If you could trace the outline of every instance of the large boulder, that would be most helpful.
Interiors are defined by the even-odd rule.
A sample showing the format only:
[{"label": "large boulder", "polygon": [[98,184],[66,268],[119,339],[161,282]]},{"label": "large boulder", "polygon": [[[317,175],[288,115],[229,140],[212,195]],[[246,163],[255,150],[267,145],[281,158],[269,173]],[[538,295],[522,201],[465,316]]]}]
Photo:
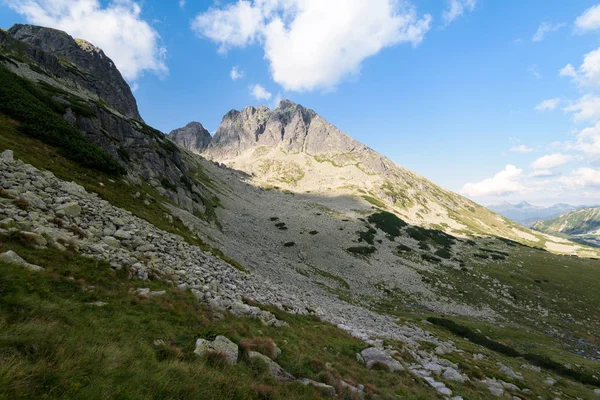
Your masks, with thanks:
[{"label": "large boulder", "polygon": [[328,397],[332,398],[336,396],[336,391],[334,387],[329,385],[306,378],[304,378],[300,380],[301,383],[307,386],[311,386],[315,387],[321,391],[322,393]]},{"label": "large boulder", "polygon": [[45,269],[40,266],[29,263],[19,256],[18,254],[11,250],[8,250],[0,255],[0,260],[6,263],[20,266],[32,271],[41,271]]},{"label": "large boulder", "polygon": [[360,353],[368,369],[371,369],[374,365],[378,364],[382,364],[386,366],[392,372],[396,371],[400,371],[404,370],[403,366],[396,360],[384,351],[374,347],[369,348],[365,349]]},{"label": "large boulder", "polygon": [[214,341],[209,341],[201,338],[196,341],[196,347],[194,351],[198,356],[202,356],[210,352],[217,352],[222,353],[225,357],[226,361],[230,364],[235,364],[238,362],[238,358],[239,350],[237,345],[233,342],[227,338],[223,336],[217,336]]},{"label": "large boulder", "polygon": [[278,364],[274,361],[268,357],[260,353],[253,351],[249,351],[248,356],[251,361],[258,360],[266,364],[270,375],[281,381],[290,381],[295,379],[295,377],[287,372]]}]

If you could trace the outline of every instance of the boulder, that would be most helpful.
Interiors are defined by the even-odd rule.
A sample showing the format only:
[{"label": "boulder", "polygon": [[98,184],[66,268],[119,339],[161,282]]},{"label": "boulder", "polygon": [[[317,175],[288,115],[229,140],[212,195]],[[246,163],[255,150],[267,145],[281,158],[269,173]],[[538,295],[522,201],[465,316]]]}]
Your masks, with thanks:
[{"label": "boulder", "polygon": [[372,347],[365,349],[360,353],[368,369],[371,369],[376,363],[380,363],[386,365],[392,372],[396,371],[400,371],[404,370],[400,362],[394,359],[388,354],[382,350],[377,348]]},{"label": "boulder", "polygon": [[317,388],[324,394],[328,397],[332,398],[336,396],[336,391],[334,387],[323,383],[317,382],[313,380],[306,378],[304,378],[300,380],[301,383],[307,386],[312,386]]},{"label": "boulder", "polygon": [[223,354],[229,364],[236,364],[238,360],[238,355],[239,351],[238,346],[227,338],[223,336],[217,336],[214,341],[209,341],[201,338],[196,341],[196,347],[194,351],[198,356],[202,356],[209,352],[218,352]]},{"label": "boulder", "polygon": [[11,250],[8,250],[0,255],[0,261],[10,264],[21,266],[29,270],[34,271],[41,271],[45,269],[40,266],[29,263],[19,256],[18,254]]},{"label": "boulder", "polygon": [[81,212],[81,208],[78,203],[74,202],[70,202],[61,205],[57,207],[56,211],[58,215],[62,215],[61,214],[70,218],[78,217],[79,216]]},{"label": "boulder", "polygon": [[253,351],[249,351],[248,356],[251,361],[258,360],[264,363],[268,366],[268,370],[270,375],[281,381],[290,381],[295,379],[295,377],[287,372],[278,364],[272,360],[268,357],[260,353]]},{"label": "boulder", "polygon": [[461,382],[465,382],[466,378],[453,368],[447,368],[442,375],[442,378],[452,381]]},{"label": "boulder", "polygon": [[14,155],[12,150],[6,150],[0,154],[0,158],[1,158],[5,160],[13,160]]}]

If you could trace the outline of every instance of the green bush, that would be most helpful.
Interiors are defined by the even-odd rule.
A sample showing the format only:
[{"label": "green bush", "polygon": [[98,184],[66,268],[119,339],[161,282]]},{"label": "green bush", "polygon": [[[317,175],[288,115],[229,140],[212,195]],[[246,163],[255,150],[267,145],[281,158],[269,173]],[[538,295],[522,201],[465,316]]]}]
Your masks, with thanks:
[{"label": "green bush", "polygon": [[392,213],[386,211],[382,211],[371,215],[367,218],[369,222],[373,223],[376,227],[391,236],[394,237],[400,236],[401,228],[406,227],[407,223],[402,220]]},{"label": "green bush", "polygon": [[64,112],[65,106],[55,101],[31,82],[20,77],[3,67],[0,67],[0,112],[5,114],[19,122],[19,130],[26,135],[39,139],[46,143],[58,148],[64,156],[78,163],[83,166],[88,167],[111,174],[122,174],[126,171],[114,158],[82,135],[65,120],[60,113]]}]

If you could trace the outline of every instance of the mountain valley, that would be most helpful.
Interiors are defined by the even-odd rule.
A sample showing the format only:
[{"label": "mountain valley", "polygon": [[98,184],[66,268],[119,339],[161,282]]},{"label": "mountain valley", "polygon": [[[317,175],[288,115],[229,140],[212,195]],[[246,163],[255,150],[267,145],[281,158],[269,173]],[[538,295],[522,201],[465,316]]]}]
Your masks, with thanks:
[{"label": "mountain valley", "polygon": [[[94,309],[102,321],[122,328],[102,331],[115,340],[110,346],[128,342],[117,315],[127,315],[130,323],[152,332],[138,339],[146,363],[140,370],[178,369],[173,376],[184,376],[197,365],[215,398],[286,398],[319,398],[327,396],[380,398],[591,398],[600,394],[600,263],[600,250],[569,239],[576,235],[597,236],[597,209],[575,210],[527,229],[398,165],[340,131],[314,111],[285,99],[273,110],[262,106],[229,111],[213,137],[198,121],[165,135],[144,123],[133,94],[110,59],[97,47],[57,30],[27,25],[17,25],[0,35],[0,253],[11,251],[46,270],[27,271],[0,257],[0,305],[9,316],[0,318],[0,372],[0,398],[35,397],[51,386],[58,397],[75,397],[66,370],[51,383],[39,381],[35,360],[63,360],[61,353],[36,354],[40,339],[32,320],[86,326],[59,312],[62,304],[75,310],[83,322],[91,318],[89,302],[106,303]],[[230,367],[192,353],[194,340],[214,341],[224,335],[240,346],[267,336],[281,347],[280,367],[293,375],[293,383],[284,383],[243,355]],[[174,382],[161,382],[163,394],[143,392],[128,380],[126,398],[180,398],[205,395],[192,390],[168,393]],[[103,378],[116,388],[126,368],[114,358],[115,375],[107,364]],[[93,396],[97,381],[81,376],[82,397]],[[224,389],[233,373],[239,378],[235,394]],[[363,357],[374,351],[382,357],[374,367]],[[141,285],[164,294],[139,296]],[[585,231],[568,225],[573,220],[589,222]],[[54,332],[47,349],[60,345],[60,333]],[[158,329],[153,320],[174,321]],[[17,310],[29,310],[31,321]],[[38,298],[43,307],[31,306]],[[140,306],[139,314],[127,310]]]}]

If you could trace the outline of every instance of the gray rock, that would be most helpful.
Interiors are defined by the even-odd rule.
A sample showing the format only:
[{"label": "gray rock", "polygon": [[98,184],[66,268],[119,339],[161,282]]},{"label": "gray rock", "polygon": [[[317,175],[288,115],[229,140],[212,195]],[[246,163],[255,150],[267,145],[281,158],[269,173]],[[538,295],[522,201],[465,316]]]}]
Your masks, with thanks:
[{"label": "gray rock", "polygon": [[55,211],[60,212],[64,215],[70,218],[78,217],[79,216],[81,212],[81,208],[78,203],[74,202],[71,202],[60,205]]},{"label": "gray rock", "polygon": [[442,379],[443,378],[451,381],[464,382],[467,380],[460,373],[453,368],[447,368],[442,375]]},{"label": "gray rock", "polygon": [[208,352],[217,352],[222,353],[229,364],[236,364],[238,360],[238,354],[239,350],[237,345],[224,336],[217,336],[214,341],[208,341],[204,339],[198,339],[196,343],[196,347],[194,351],[198,356],[202,356]]},{"label": "gray rock", "polygon": [[29,263],[19,256],[18,254],[11,250],[9,250],[0,254],[0,260],[6,263],[20,266],[32,271],[41,271],[45,269],[40,266]]},{"label": "gray rock", "polygon": [[594,394],[598,395],[599,397],[600,395],[600,389],[594,389]]},{"label": "gray rock", "polygon": [[131,232],[120,229],[115,232],[114,237],[121,240],[129,240],[132,238],[132,234]]},{"label": "gray rock", "polygon": [[212,137],[208,131],[198,122],[190,122],[185,127],[173,130],[168,135],[169,139],[186,149],[192,151],[201,152],[209,146],[212,140]]},{"label": "gray rock", "polygon": [[33,232],[21,232],[22,237],[24,238],[28,241],[36,246],[42,247],[47,245],[48,243],[46,239],[41,235],[37,233]]},{"label": "gray rock", "polygon": [[500,368],[500,372],[501,372],[508,376],[512,378],[518,379],[520,378],[510,367],[503,365],[501,365]]},{"label": "gray rock", "polygon": [[374,364],[379,363],[386,365],[392,372],[405,370],[404,369],[400,362],[394,359],[388,354],[382,350],[372,347],[363,350],[360,354],[364,360],[366,365],[368,369],[372,368]]},{"label": "gray rock", "polygon": [[494,386],[489,386],[488,388],[490,392],[493,396],[499,397],[503,396],[504,392],[503,388],[498,387]]},{"label": "gray rock", "polygon": [[549,386],[553,386],[556,382],[556,380],[553,380],[555,379],[549,377],[549,378],[546,379],[542,382],[545,384]]},{"label": "gray rock", "polygon": [[328,397],[332,398],[336,396],[336,391],[334,387],[323,383],[317,382],[313,380],[307,378],[303,378],[299,380],[303,384],[307,386],[312,386],[318,388],[322,393]]},{"label": "gray rock", "polygon": [[287,372],[278,364],[272,360],[268,357],[260,353],[253,351],[249,351],[248,356],[250,360],[258,360],[264,363],[268,366],[269,374],[277,379],[281,381],[288,381],[293,380],[296,378]]},{"label": "gray rock", "polygon": [[11,150],[6,150],[0,154],[0,158],[4,159],[5,160],[13,160],[13,151]]},{"label": "gray rock", "polygon": [[453,392],[448,388],[446,387],[441,387],[436,390],[440,393],[440,394],[449,396],[452,395]]}]

